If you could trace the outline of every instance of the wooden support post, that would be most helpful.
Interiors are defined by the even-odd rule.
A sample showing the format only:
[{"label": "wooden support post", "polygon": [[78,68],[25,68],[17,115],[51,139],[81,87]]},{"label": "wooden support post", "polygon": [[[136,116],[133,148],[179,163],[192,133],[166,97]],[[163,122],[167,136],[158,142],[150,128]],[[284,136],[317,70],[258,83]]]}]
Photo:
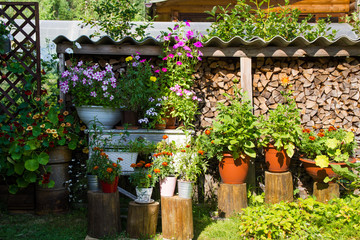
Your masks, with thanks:
[{"label": "wooden support post", "polygon": [[130,238],[144,238],[149,239],[154,237],[156,233],[157,224],[159,211],[159,203],[155,202],[150,204],[138,204],[132,200],[129,204],[127,222],[127,228],[126,230]]},{"label": "wooden support post", "polygon": [[337,183],[328,183],[314,182],[313,189],[313,194],[316,198],[316,200],[320,202],[326,203],[331,199],[340,197],[339,186]]},{"label": "wooden support post", "polygon": [[293,186],[292,175],[290,172],[276,173],[265,171],[265,202],[271,204],[279,203],[279,202],[283,201],[292,202],[293,200]]},{"label": "wooden support post", "polygon": [[103,238],[104,236],[115,235],[120,232],[121,228],[120,221],[120,209],[119,194],[118,192],[112,193],[107,193],[88,191],[88,236],[98,238]]},{"label": "wooden support post", "polygon": [[162,228],[163,238],[167,239],[186,240],[192,239],[194,236],[193,226],[192,203],[192,199],[187,199],[181,198],[177,196],[171,197],[161,197],[161,208],[162,224]]},{"label": "wooden support post", "polygon": [[229,218],[232,214],[236,213],[238,213],[243,210],[242,209],[247,207],[247,194],[246,183],[240,184],[230,184],[220,183],[220,186],[218,190],[218,202],[219,216]]}]

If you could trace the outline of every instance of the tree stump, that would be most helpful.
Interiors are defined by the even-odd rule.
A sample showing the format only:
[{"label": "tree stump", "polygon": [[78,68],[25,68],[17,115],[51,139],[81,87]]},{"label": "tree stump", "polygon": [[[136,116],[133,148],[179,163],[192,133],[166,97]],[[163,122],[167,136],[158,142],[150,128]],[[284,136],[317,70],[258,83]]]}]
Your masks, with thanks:
[{"label": "tree stump", "polygon": [[192,239],[194,236],[193,226],[192,203],[192,199],[187,199],[181,198],[177,196],[171,197],[161,197],[161,208],[162,224],[162,228],[163,238],[167,239],[186,240]]},{"label": "tree stump", "polygon": [[332,199],[340,197],[339,186],[337,183],[328,183],[314,182],[313,189],[313,194],[316,198],[316,200],[323,203],[327,203],[328,201]]},{"label": "tree stump", "polygon": [[119,192],[111,193],[104,193],[99,191],[95,192],[91,191],[88,191],[88,235],[92,237],[99,238],[103,238],[104,236],[115,235],[121,231],[120,212]]},{"label": "tree stump", "polygon": [[138,204],[132,200],[129,204],[127,222],[127,232],[131,238],[144,238],[149,239],[154,237],[156,233],[157,224],[159,211],[159,203],[157,202],[152,203],[148,204]]},{"label": "tree stump", "polygon": [[218,190],[218,202],[219,216],[227,218],[228,217],[235,213],[239,213],[242,209],[247,207],[247,194],[246,183],[240,184],[230,184],[220,183],[220,186]]},{"label": "tree stump", "polygon": [[292,174],[289,172],[277,173],[265,171],[265,203],[273,204],[278,203],[282,201],[291,202],[293,201],[293,187]]}]

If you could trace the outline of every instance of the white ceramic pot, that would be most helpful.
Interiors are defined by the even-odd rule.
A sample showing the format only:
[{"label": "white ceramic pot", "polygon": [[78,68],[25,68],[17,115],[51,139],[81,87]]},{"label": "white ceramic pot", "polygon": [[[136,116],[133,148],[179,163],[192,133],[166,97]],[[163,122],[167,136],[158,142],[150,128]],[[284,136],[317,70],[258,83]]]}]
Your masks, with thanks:
[{"label": "white ceramic pot", "polygon": [[113,126],[121,120],[121,116],[122,114],[120,108],[107,108],[100,106],[78,106],[80,107],[76,107],[77,112],[81,120],[86,124],[89,129],[92,123],[94,123],[94,119],[95,119],[102,124],[99,125],[104,129],[109,129],[113,128]]},{"label": "white ceramic pot", "polygon": [[153,189],[152,187],[150,188],[140,188],[136,187],[136,191],[137,199],[136,198],[135,202],[142,203],[150,203],[152,202],[151,197]]},{"label": "white ceramic pot", "polygon": [[176,185],[176,182],[177,178],[173,176],[168,176],[170,177],[165,177],[165,178],[160,180],[160,194],[161,196],[172,197],[174,194],[175,189]]}]

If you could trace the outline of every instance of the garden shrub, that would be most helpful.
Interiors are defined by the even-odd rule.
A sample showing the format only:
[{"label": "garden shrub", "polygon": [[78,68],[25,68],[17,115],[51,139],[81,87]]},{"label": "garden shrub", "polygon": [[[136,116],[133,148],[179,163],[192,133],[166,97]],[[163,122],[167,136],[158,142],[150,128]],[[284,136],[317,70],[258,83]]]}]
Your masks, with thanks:
[{"label": "garden shrub", "polygon": [[[327,26],[327,20],[323,19],[319,20],[317,24],[311,25],[308,21],[312,18],[311,14],[300,22],[299,23],[300,11],[297,9],[293,9],[289,7],[289,0],[285,0],[284,6],[280,6],[278,11],[271,11],[270,0],[264,0],[260,1],[250,0],[251,3],[255,4],[255,9],[245,0],[238,0],[237,4],[230,10],[230,4],[226,7],[216,6],[210,11],[205,12],[209,14],[214,21],[211,26],[211,29],[207,29],[208,33],[207,39],[216,36],[226,41],[231,39],[236,36],[241,37],[246,40],[251,40],[255,37],[260,37],[266,41],[270,40],[276,36],[280,36],[289,41],[290,41],[299,36],[302,36],[308,40],[313,41],[318,37],[323,36],[331,40],[335,39],[336,30],[332,30],[332,33],[326,33],[332,29]],[[261,6],[267,3],[267,8],[262,10]]]}]

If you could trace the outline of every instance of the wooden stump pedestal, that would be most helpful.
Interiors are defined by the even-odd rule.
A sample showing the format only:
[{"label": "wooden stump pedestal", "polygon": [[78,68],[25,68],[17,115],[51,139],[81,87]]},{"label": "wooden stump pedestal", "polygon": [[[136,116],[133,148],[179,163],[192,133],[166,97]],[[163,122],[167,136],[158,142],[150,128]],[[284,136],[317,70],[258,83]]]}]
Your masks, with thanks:
[{"label": "wooden stump pedestal", "polygon": [[239,213],[242,209],[247,207],[247,194],[246,183],[240,184],[230,184],[220,183],[220,186],[218,190],[218,202],[219,216],[227,218],[231,216],[231,215],[235,213]]},{"label": "wooden stump pedestal", "polygon": [[149,239],[154,237],[156,233],[157,224],[159,211],[159,203],[157,202],[152,203],[148,204],[139,204],[133,201],[132,200],[129,204],[127,222],[127,228],[126,230],[129,235],[129,237],[134,238],[144,238]]},{"label": "wooden stump pedestal", "polygon": [[328,183],[314,182],[313,189],[313,196],[315,196],[317,201],[321,202],[326,203],[330,200],[334,198],[338,198],[340,197],[339,186],[337,183]]},{"label": "wooden stump pedestal", "polygon": [[273,204],[278,203],[282,201],[291,202],[293,201],[293,187],[292,174],[289,172],[277,173],[265,171],[265,203]]},{"label": "wooden stump pedestal", "polygon": [[88,236],[96,238],[103,238],[104,236],[115,235],[121,231],[120,212],[119,192],[111,193],[105,193],[98,191],[88,191]]},{"label": "wooden stump pedestal", "polygon": [[194,237],[193,224],[192,203],[192,199],[187,199],[181,198],[177,196],[171,197],[161,197],[161,208],[162,224],[162,228],[163,238],[167,239],[186,240],[192,239]]}]

